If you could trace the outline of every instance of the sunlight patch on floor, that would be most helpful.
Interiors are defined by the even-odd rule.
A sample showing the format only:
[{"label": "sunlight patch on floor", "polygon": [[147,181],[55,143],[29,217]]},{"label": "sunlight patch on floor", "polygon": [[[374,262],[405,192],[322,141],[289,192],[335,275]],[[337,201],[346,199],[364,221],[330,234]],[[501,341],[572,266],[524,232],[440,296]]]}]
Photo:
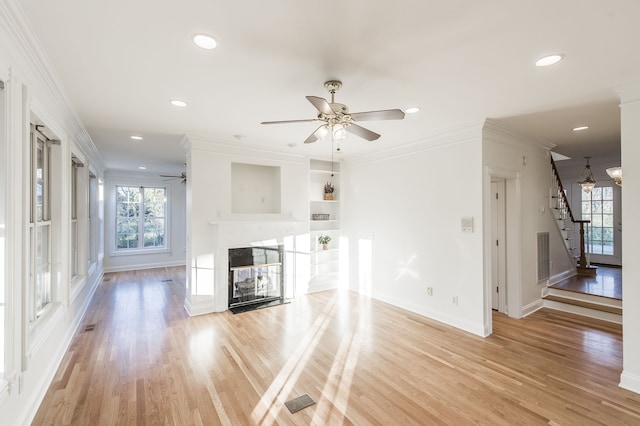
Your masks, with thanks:
[{"label": "sunlight patch on floor", "polygon": [[[284,402],[288,400],[292,390],[298,378],[301,374],[324,332],[327,328],[334,312],[337,308],[335,299],[332,303],[328,304],[307,333],[266,391],[250,415],[254,424],[270,424],[275,423],[280,411],[284,406]],[[280,403],[276,403],[279,399]]]},{"label": "sunlight patch on floor", "polygon": [[350,330],[343,338],[339,349],[336,354],[326,382],[322,392],[322,397],[318,402],[318,407],[315,412],[312,420],[312,424],[338,424],[344,421],[348,404],[351,387],[359,356],[365,322],[361,313],[358,318],[358,322],[354,330]]}]

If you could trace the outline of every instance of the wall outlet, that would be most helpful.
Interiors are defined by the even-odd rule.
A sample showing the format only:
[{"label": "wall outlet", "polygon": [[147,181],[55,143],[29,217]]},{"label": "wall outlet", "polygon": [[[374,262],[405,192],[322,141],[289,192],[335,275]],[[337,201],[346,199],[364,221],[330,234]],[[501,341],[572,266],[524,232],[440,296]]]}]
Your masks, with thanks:
[{"label": "wall outlet", "polygon": [[452,302],[454,305],[458,305],[458,296],[453,296],[452,301]]},{"label": "wall outlet", "polygon": [[429,296],[433,296],[433,289],[432,287],[428,287],[427,290],[427,295]]}]

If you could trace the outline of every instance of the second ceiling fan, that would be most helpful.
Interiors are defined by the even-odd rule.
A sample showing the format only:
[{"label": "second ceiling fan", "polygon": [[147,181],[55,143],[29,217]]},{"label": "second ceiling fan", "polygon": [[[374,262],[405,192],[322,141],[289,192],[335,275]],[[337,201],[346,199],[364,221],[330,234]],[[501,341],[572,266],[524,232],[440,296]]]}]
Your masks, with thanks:
[{"label": "second ceiling fan", "polygon": [[302,122],[320,122],[322,123],[303,143],[312,143],[322,139],[331,131],[334,139],[343,139],[346,135],[346,131],[369,141],[377,140],[381,135],[358,125],[356,122],[364,121],[387,120],[396,120],[403,119],[405,115],[403,111],[399,109],[394,109],[362,112],[350,113],[346,105],[334,102],[334,94],[342,87],[341,81],[331,80],[324,83],[324,87],[328,90],[331,95],[331,102],[319,97],[313,96],[306,96],[306,98],[318,111],[317,117],[312,119],[276,121],[268,121],[260,123],[262,124],[278,124]]}]

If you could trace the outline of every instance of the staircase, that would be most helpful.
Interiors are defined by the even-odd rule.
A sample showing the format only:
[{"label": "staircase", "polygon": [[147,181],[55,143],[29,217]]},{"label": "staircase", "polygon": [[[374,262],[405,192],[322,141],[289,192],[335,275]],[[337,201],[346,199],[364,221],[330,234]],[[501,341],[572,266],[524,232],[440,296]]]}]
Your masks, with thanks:
[{"label": "staircase", "polygon": [[559,288],[547,287],[547,293],[543,298],[543,306],[547,308],[563,311],[619,324],[622,324],[622,300],[599,296],[560,289]]},{"label": "staircase", "polygon": [[[550,189],[550,206],[556,219],[556,222],[565,242],[565,244],[570,255],[577,260],[577,273],[581,275],[594,276],[596,275],[597,268],[588,264],[586,256],[584,236],[585,234],[585,227],[591,222],[588,220],[576,220],[573,215],[553,158],[551,158],[552,174],[552,186]],[[579,244],[576,244],[575,231],[576,224],[579,226]]]},{"label": "staircase", "polygon": [[[550,191],[550,205],[569,254],[577,261],[576,270],[578,276],[587,279],[596,275],[597,268],[588,264],[585,247],[585,228],[591,222],[587,220],[576,220],[573,215],[555,164],[551,158],[552,172],[552,187]],[[546,287],[543,291],[543,306],[549,308],[563,311],[620,324],[622,323],[622,300],[551,287]],[[576,239],[576,227],[579,233]]]}]

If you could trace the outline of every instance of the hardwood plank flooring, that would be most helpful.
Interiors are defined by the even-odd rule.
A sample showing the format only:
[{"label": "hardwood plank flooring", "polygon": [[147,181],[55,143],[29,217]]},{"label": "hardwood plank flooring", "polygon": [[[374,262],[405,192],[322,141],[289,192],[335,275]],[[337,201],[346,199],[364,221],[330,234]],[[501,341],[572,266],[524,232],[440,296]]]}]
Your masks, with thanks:
[{"label": "hardwood plank flooring", "polygon": [[550,286],[551,287],[574,292],[587,294],[614,299],[622,300],[622,268],[603,265],[597,265],[598,268],[596,276],[589,276],[575,275]]},{"label": "hardwood plank flooring", "polygon": [[[494,313],[494,335],[483,339],[395,307],[350,292],[328,291],[297,298],[290,304],[233,315],[228,312],[188,318],[184,310],[184,268],[169,268],[106,275],[34,419],[33,425],[272,425],[370,425],[455,425],[476,424],[499,425],[640,425],[640,395],[618,388],[622,362],[621,327],[546,309],[519,321]],[[307,392],[317,403],[292,415],[283,403]],[[83,331],[90,324],[95,324],[94,331]]]}]

